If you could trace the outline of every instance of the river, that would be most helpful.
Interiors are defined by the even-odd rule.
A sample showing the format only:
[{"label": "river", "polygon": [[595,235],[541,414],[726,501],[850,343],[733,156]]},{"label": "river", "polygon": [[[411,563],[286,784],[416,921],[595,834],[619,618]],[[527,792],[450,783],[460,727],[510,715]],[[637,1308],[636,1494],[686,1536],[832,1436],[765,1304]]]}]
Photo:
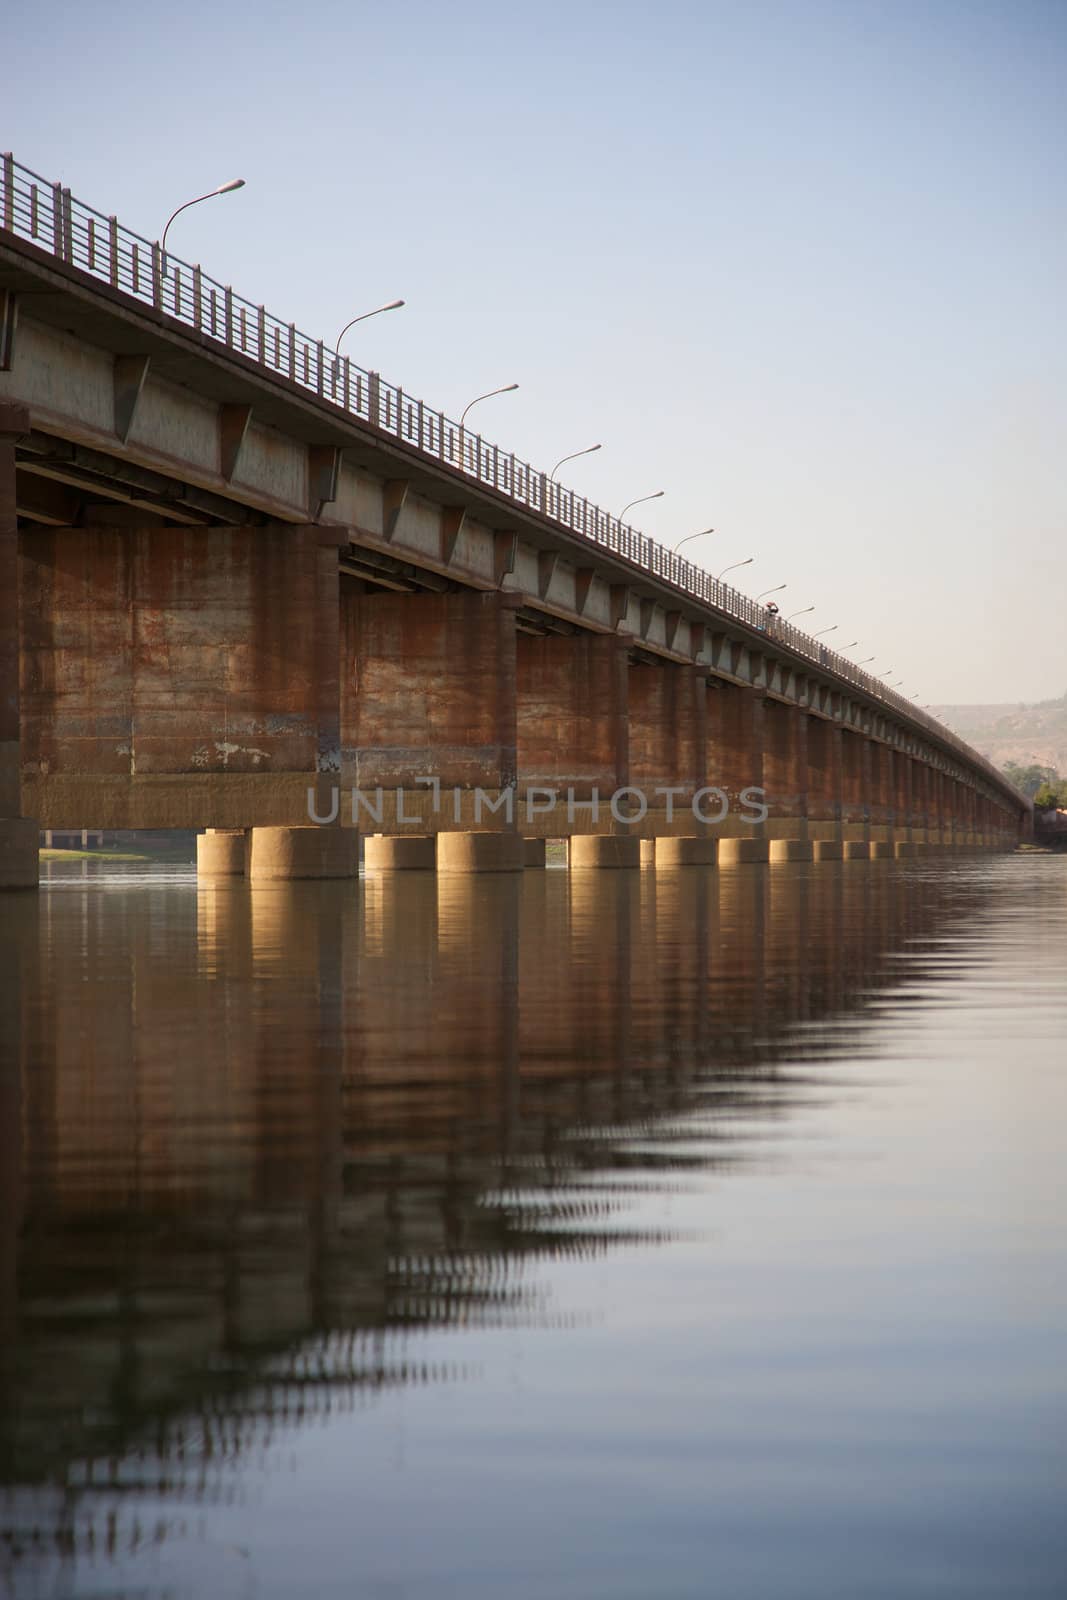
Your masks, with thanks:
[{"label": "river", "polygon": [[342,884],[203,883],[181,868],[51,864],[38,896],[7,895],[0,910],[0,1401],[0,1591],[20,1596],[528,1600],[804,1600],[1062,1596],[1067,1591],[1064,1128],[1067,1124],[1067,857],[1021,856],[892,862],[453,878],[411,873]]}]

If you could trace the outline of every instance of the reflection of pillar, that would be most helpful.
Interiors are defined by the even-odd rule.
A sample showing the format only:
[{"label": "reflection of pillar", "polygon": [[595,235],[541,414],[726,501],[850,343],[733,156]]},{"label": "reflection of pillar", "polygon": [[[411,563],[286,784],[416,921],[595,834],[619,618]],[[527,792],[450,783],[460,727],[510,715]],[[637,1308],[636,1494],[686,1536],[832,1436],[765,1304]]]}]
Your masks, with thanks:
[{"label": "reflection of pillar", "polygon": [[36,823],[22,815],[21,786],[20,645],[20,585],[16,499],[16,439],[30,431],[30,417],[26,408],[0,401],[0,889],[36,887],[38,875],[38,835]]},{"label": "reflection of pillar", "polygon": [[0,1403],[8,1414],[9,1385],[15,1378],[12,1362],[17,1328],[17,1254],[23,1207],[23,1122],[22,1083],[27,1054],[22,1010],[36,988],[38,957],[37,897],[30,896],[8,896],[0,919]]},{"label": "reflection of pillar", "polygon": [[637,872],[581,873],[568,874],[572,965],[584,991],[585,1002],[579,1014],[576,1045],[581,1055],[612,1075],[615,1087],[614,1114],[624,1114],[626,1099],[625,1085],[633,1057],[632,1033],[633,993],[642,976],[634,969],[634,935],[640,928],[640,897],[651,876]]},{"label": "reflection of pillar", "polygon": [[764,737],[764,782],[770,814],[767,825],[767,837],[807,839],[808,793],[808,713],[800,708],[768,699],[765,704]]}]

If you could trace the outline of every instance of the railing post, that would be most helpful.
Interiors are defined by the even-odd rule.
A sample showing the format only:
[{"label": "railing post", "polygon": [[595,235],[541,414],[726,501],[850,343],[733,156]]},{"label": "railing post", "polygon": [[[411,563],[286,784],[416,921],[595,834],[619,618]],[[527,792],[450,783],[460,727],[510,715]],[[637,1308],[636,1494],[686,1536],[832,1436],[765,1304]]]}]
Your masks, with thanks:
[{"label": "railing post", "polygon": [[290,323],[288,328],[289,334],[289,347],[288,376],[291,381],[295,382],[296,374],[296,329],[295,324]]},{"label": "railing post", "polygon": [[3,186],[3,227],[9,231],[13,231],[14,225],[14,197],[15,171],[13,153],[5,152],[2,158]]},{"label": "railing post", "polygon": [[59,182],[52,184],[52,240],[53,254],[61,260],[63,256],[62,199],[62,186]]},{"label": "railing post", "polygon": [[109,255],[109,281],[112,287],[117,289],[119,285],[119,250],[118,223],[116,215],[110,215],[108,219]]},{"label": "railing post", "polygon": [[158,243],[154,242],[151,247],[151,291],[153,308],[162,311],[162,263],[160,247]]},{"label": "railing post", "polygon": [[343,403],[346,411],[351,411],[350,384],[350,358],[346,355],[343,359]]},{"label": "railing post", "polygon": [[202,269],[198,263],[193,269],[193,327],[200,332],[202,325]]},{"label": "railing post", "polygon": [[380,375],[375,371],[371,371],[368,375],[368,419],[372,426],[379,427],[380,405]]},{"label": "railing post", "polygon": [[257,319],[258,360],[261,365],[267,365],[267,356],[266,347],[267,343],[265,306],[261,304],[258,308]]},{"label": "railing post", "polygon": [[225,340],[227,347],[233,348],[232,312],[233,304],[232,286],[226,286],[224,292],[224,310],[226,327],[225,331],[226,335]]},{"label": "railing post", "polygon": [[61,191],[61,206],[64,259],[73,264],[74,259],[73,242],[73,229],[72,198],[70,189],[65,187]]}]

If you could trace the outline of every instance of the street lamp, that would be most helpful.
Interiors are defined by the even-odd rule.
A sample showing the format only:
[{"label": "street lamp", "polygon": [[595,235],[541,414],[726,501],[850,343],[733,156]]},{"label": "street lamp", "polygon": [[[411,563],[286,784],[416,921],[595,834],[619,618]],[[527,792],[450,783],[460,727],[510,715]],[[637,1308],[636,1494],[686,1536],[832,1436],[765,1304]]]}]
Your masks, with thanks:
[{"label": "street lamp", "polygon": [[555,480],[555,476],[561,466],[568,461],[600,450],[602,446],[598,443],[584,449],[565,456],[558,461],[549,476],[550,482]]},{"label": "street lamp", "polygon": [[716,530],[712,527],[684,536],[673,546],[673,550],[676,552],[686,543],[713,533]]},{"label": "street lamp", "polygon": [[171,215],[164,228],[160,246],[160,252],[165,264],[166,242],[169,228],[179,214],[186,209],[218,195],[222,195],[239,189],[245,185],[245,181],[242,177],[226,182],[216,188],[180,205]]},{"label": "street lamp", "polygon": [[830,627],[820,630],[812,635],[813,638],[817,638],[822,636],[831,631],[836,631],[838,625],[831,625]]},{"label": "street lamp", "polygon": [[759,594],[755,598],[756,603],[768,595],[783,590],[788,584],[782,583]]},{"label": "street lamp", "polygon": [[640,497],[627,503],[617,517],[620,524],[624,516],[633,506],[651,500],[662,497],[666,491],[660,490],[648,495]]},{"label": "street lamp", "polygon": [[796,611],[784,619],[787,623],[791,621],[793,617],[812,612],[815,608],[814,605]]},{"label": "street lamp", "polygon": [[402,299],[396,299],[375,309],[352,318],[342,329],[335,342],[335,355],[339,355],[340,342],[349,329],[357,323],[379,314],[403,307],[406,302]]},{"label": "street lamp", "polygon": [[752,563],[755,559],[751,557],[730,565],[717,575],[715,582],[721,582],[726,573],[735,569]]},{"label": "street lamp", "polygon": [[852,641],[849,643],[838,647],[839,650],[844,650],[855,647],[858,643],[858,641]]},{"label": "street lamp", "polygon": [[465,407],[460,419],[459,428],[463,430],[466,416],[471,408],[482,401],[500,394],[513,391],[519,388],[518,383],[511,383],[476,397]]},{"label": "street lamp", "polygon": [[890,668],[879,674],[879,676],[888,676],[894,669]]},{"label": "street lamp", "polygon": [[856,664],[860,665],[867,664],[877,658],[873,655],[873,657],[865,658]]}]

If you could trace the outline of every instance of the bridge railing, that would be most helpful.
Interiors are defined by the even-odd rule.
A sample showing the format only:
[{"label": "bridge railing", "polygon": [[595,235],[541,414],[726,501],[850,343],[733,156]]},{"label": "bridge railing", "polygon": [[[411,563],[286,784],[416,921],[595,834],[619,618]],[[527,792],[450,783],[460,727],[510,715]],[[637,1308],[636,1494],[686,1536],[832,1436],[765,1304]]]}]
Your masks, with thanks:
[{"label": "bridge railing", "polygon": [[765,632],[797,654],[825,668],[959,751],[971,765],[980,765],[1002,788],[1008,781],[941,723],[854,664],[789,624],[770,616],[765,608],[581,496],[384,380],[255,304],[160,247],[74,198],[67,187],[46,181],[5,154],[0,157],[0,226],[104,283],[321,398],[355,418],[510,499],[729,618]]}]

